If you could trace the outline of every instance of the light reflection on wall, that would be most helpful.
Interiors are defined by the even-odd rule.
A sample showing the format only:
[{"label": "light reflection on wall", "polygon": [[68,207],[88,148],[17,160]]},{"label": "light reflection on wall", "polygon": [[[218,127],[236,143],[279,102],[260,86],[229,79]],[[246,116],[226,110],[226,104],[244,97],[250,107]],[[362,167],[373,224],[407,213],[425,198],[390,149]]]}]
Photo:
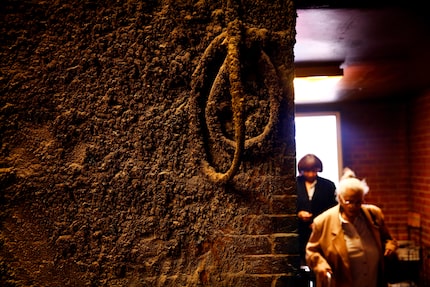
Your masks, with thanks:
[{"label": "light reflection on wall", "polygon": [[337,86],[339,82],[342,78],[342,76],[315,76],[311,77],[295,77],[294,82],[295,103],[308,103],[329,102],[335,100],[336,96],[336,92]]}]

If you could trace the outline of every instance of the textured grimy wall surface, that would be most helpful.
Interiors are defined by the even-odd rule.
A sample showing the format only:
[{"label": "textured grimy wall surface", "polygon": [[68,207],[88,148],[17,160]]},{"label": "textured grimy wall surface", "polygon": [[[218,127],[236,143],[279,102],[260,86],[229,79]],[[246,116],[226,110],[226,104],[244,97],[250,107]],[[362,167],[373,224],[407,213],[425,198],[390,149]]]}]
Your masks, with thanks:
[{"label": "textured grimy wall surface", "polygon": [[295,12],[291,1],[177,1],[114,1],[110,0],[26,1],[3,0],[0,4],[0,202],[0,286],[292,286],[297,262],[294,208],[295,179],[292,78]]}]

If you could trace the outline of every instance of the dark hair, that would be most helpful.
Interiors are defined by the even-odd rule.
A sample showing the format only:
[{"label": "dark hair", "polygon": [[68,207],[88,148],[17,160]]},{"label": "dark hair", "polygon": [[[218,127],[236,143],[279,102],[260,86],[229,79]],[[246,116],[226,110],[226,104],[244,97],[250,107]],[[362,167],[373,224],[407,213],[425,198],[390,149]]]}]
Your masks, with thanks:
[{"label": "dark hair", "polygon": [[313,154],[307,154],[299,160],[298,165],[298,170],[299,172],[308,171],[315,171],[320,172],[323,170],[323,166],[321,161],[318,157]]}]

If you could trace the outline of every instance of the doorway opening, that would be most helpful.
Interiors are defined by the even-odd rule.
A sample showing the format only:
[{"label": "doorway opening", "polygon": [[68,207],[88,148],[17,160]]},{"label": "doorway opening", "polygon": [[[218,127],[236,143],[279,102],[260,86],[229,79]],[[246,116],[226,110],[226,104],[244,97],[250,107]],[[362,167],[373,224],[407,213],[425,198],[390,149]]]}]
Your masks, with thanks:
[{"label": "doorway opening", "polygon": [[332,181],[337,185],[343,169],[342,156],[341,136],[340,133],[340,114],[337,112],[326,112],[322,113],[297,113],[295,116],[295,124],[296,130],[295,134],[296,146],[296,163],[305,155],[311,153],[320,158],[323,164],[323,171],[319,175]]}]

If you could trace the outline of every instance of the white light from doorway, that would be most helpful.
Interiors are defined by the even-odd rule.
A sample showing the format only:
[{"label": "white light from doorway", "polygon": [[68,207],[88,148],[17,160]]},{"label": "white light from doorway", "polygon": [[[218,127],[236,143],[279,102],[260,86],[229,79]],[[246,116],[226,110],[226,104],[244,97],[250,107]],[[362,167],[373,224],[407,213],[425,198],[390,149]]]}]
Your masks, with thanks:
[{"label": "white light from doorway", "polygon": [[296,144],[296,159],[297,161],[306,154],[311,153],[319,157],[323,163],[323,170],[319,175],[323,177],[332,180],[337,186],[342,168],[342,153],[340,129],[340,116],[338,112],[327,112],[325,113],[300,113],[295,115],[295,124],[296,132],[295,136]]},{"label": "white light from doorway", "polygon": [[308,103],[329,102],[335,100],[337,87],[339,82],[342,78],[342,76],[314,76],[310,77],[297,77],[294,79],[294,83],[295,103]]}]

